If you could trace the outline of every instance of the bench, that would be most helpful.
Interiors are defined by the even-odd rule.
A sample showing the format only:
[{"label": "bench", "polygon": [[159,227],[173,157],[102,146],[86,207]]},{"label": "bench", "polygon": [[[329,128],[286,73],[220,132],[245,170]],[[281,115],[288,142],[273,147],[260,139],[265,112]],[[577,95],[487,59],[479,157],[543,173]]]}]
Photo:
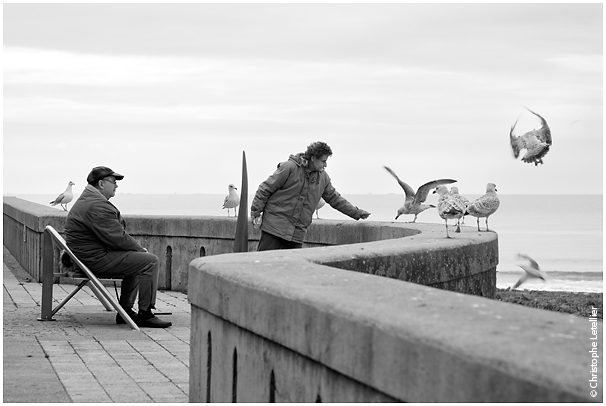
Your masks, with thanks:
[{"label": "bench", "polygon": [[[43,238],[42,291],[41,316],[38,321],[54,321],[53,316],[58,311],[79,291],[89,283],[92,291],[108,311],[115,309],[122,317],[127,324],[134,330],[141,330],[120,305],[117,299],[113,297],[101,282],[73,253],[69,248],[63,238],[51,225],[45,227]],[[75,280],[81,280],[76,288],[54,308],[52,307],[53,301],[53,286],[54,278],[58,276],[66,276]],[[72,263],[78,267],[80,272],[54,273],[54,253],[55,245],[62,250],[70,257]],[[115,282],[116,278],[101,278],[111,280]]]}]

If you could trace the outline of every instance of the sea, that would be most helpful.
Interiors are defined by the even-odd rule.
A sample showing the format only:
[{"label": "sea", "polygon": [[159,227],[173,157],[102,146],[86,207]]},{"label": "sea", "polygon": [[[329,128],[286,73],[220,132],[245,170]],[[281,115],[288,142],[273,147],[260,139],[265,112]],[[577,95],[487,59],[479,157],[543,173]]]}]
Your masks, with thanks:
[{"label": "sea", "polygon": [[[501,204],[497,212],[489,218],[489,229],[498,234],[499,262],[497,269],[497,288],[511,287],[524,271],[517,265],[525,263],[515,258],[518,253],[524,253],[533,258],[548,275],[547,282],[531,278],[517,289],[553,291],[603,292],[603,195],[515,195],[499,194]],[[191,215],[228,216],[227,209],[221,209],[225,194],[137,194],[121,193],[111,199],[123,214],[176,216]],[[394,222],[397,210],[403,203],[403,194],[342,194],[345,198],[355,205],[371,213],[367,221]],[[326,219],[355,221],[326,205],[318,211],[319,219],[314,215],[314,222]],[[417,222],[445,224],[434,209],[429,209],[418,216]],[[55,195],[13,195],[20,198],[45,205],[56,197]],[[463,232],[477,231],[476,217],[466,217]],[[413,221],[413,215],[400,216],[397,222]],[[437,196],[429,196],[427,203],[436,204]],[[480,219],[480,229],[485,230],[485,219]],[[481,195],[466,195],[471,201]],[[253,196],[248,197],[249,208]],[[232,208],[230,215],[235,214]],[[448,223],[454,225],[454,220]]]}]

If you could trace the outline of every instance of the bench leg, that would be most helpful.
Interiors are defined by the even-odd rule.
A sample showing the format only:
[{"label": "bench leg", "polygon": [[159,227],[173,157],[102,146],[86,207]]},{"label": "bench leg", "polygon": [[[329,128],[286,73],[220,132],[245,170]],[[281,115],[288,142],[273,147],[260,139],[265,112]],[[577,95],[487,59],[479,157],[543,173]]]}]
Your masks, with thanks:
[{"label": "bench leg", "polygon": [[90,287],[93,292],[101,303],[102,303],[106,310],[107,311],[113,311],[114,309],[110,303],[101,292],[95,285],[91,283]]},{"label": "bench leg", "polygon": [[54,256],[52,240],[50,235],[45,232],[42,238],[43,247],[42,282],[41,317],[37,319],[40,321],[55,321],[52,317],[54,313],[52,310],[54,271]]},{"label": "bench leg", "polygon": [[86,285],[89,281],[90,280],[84,280],[79,283],[79,284],[76,289],[73,290],[67,297],[63,299],[63,301],[52,310],[51,316],[53,315],[63,307],[72,297]]}]

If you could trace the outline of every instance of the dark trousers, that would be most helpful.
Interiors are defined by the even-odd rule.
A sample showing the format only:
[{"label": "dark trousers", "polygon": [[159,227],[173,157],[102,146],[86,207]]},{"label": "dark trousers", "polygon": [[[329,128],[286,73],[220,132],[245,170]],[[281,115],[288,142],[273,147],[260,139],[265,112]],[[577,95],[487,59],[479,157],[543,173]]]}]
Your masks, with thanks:
[{"label": "dark trousers", "polygon": [[302,248],[302,245],[304,244],[286,240],[268,233],[262,231],[259,243],[256,251],[276,250],[283,249],[295,249]]},{"label": "dark trousers", "polygon": [[120,305],[125,308],[132,308],[138,295],[138,310],[145,311],[151,308],[155,308],[156,294],[158,282],[159,264],[159,260],[156,255],[146,252],[124,251],[109,251],[103,259],[103,262],[109,261],[110,265],[99,271],[94,271],[95,275],[100,277],[107,276],[124,276],[121,286]]}]

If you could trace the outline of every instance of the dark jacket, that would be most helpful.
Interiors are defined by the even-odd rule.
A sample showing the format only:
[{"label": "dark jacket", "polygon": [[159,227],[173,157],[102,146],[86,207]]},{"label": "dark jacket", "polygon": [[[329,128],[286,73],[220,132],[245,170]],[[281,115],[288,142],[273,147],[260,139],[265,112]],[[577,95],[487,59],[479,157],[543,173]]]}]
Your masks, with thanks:
[{"label": "dark jacket", "polygon": [[82,194],[73,205],[67,217],[65,228],[66,238],[66,243],[76,256],[94,271],[103,267],[103,258],[108,251],[146,251],[139,243],[125,231],[125,222],[122,218],[118,209],[96,189],[92,185],[87,185]]},{"label": "dark jacket", "polygon": [[253,217],[262,212],[263,216],[261,230],[268,233],[289,241],[302,243],[308,227],[312,221],[312,216],[321,197],[330,205],[337,210],[348,216],[358,220],[362,211],[350,203],[338,193],[332,185],[330,177],[326,172],[310,171],[304,165],[303,153],[298,154],[290,156],[288,161],[280,164],[275,172],[265,181],[261,183],[256,193],[251,206],[251,213]]}]

